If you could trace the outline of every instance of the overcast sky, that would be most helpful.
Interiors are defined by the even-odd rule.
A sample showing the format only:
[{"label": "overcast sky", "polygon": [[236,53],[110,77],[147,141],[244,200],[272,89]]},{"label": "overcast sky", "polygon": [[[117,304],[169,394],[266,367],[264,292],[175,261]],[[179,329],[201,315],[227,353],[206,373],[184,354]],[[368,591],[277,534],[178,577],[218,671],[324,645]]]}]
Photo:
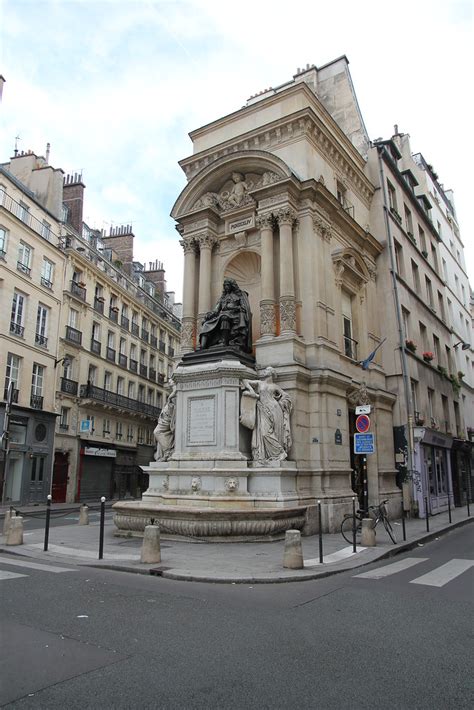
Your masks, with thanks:
[{"label": "overcast sky", "polygon": [[87,189],[84,217],[91,227],[109,229],[110,225],[134,224],[136,259],[143,262],[158,259],[165,263],[169,288],[180,298],[182,285],[182,253],[169,211],[186,181],[177,161],[193,152],[188,132],[241,107],[251,94],[291,79],[297,67],[310,63],[320,66],[345,53],[370,138],[391,137],[394,123],[411,136],[412,152],[422,152],[446,188],[453,188],[472,287],[474,274],[474,223],[472,203],[472,64],[472,3],[468,0],[399,0],[395,3],[365,0],[309,1],[219,0],[0,0],[0,72],[5,78],[0,137],[0,163],[12,156],[16,137],[20,135],[19,149],[44,154],[47,141],[51,143],[50,164],[67,172],[82,172]]}]

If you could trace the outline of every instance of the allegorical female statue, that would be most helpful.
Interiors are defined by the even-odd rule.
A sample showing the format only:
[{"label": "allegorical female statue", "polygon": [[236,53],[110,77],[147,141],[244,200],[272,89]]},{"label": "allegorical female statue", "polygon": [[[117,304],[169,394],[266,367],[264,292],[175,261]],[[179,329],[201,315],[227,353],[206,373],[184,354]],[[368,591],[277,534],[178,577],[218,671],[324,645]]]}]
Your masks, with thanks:
[{"label": "allegorical female statue", "polygon": [[213,311],[208,312],[202,322],[199,338],[201,349],[206,349],[214,345],[235,346],[246,352],[252,352],[252,331],[251,327],[252,317],[247,293],[241,290],[234,279],[226,278],[223,285],[223,292]]},{"label": "allegorical female statue", "polygon": [[170,381],[172,389],[165,404],[160,413],[157,425],[153,433],[157,444],[157,449],[155,455],[155,461],[167,461],[174,451],[175,436],[176,406],[176,386],[172,379]]},{"label": "allegorical female statue", "polygon": [[[252,459],[260,465],[286,459],[292,444],[290,425],[290,416],[292,409],[292,403],[288,394],[274,383],[275,375],[275,370],[269,366],[261,374],[261,380],[243,380],[243,388],[241,410],[241,423],[252,430]],[[252,399],[256,401],[255,409],[252,408]]]}]

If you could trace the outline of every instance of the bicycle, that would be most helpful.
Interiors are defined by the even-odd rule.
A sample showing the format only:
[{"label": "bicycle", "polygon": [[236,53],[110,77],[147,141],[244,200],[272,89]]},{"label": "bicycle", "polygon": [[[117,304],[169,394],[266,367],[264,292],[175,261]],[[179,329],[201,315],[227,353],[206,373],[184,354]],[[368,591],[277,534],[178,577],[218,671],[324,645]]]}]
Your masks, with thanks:
[{"label": "bicycle", "polygon": [[[362,525],[362,520],[366,517],[371,517],[374,521],[373,526],[374,530],[381,520],[393,544],[397,544],[394,531],[388,518],[387,507],[388,500],[384,500],[377,506],[369,506],[368,512],[361,510],[356,511],[355,519],[356,535],[356,543],[361,545]],[[353,542],[353,536],[354,516],[351,514],[346,514],[341,525],[341,533],[346,541],[351,545]]]}]

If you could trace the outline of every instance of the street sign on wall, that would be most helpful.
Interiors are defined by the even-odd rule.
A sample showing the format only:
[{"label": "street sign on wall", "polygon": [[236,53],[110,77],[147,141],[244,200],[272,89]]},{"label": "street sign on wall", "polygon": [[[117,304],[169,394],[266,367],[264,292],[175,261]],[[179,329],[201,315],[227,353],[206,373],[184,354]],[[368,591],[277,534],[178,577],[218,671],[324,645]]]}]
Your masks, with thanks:
[{"label": "street sign on wall", "polygon": [[354,436],[354,454],[370,454],[374,453],[375,449],[374,437],[373,433],[355,433]]},{"label": "street sign on wall", "polygon": [[355,413],[356,415],[363,414],[370,414],[371,412],[371,405],[360,405],[355,407]]}]

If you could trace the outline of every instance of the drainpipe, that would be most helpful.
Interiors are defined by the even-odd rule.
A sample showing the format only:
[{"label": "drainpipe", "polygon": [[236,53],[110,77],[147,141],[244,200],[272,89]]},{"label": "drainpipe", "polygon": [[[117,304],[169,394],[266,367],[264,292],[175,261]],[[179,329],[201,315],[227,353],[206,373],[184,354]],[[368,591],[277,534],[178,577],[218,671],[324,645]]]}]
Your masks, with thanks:
[{"label": "drainpipe", "polygon": [[[377,148],[381,188],[383,196],[383,205],[384,219],[390,259],[390,271],[392,279],[392,286],[395,303],[399,340],[399,347],[401,359],[401,364],[408,423],[408,468],[410,480],[413,480],[413,473],[416,468],[414,454],[415,453],[413,424],[414,426],[412,393],[407,360],[404,344],[403,322],[396,275],[396,264],[393,240],[390,229],[389,212],[388,202],[383,167],[383,163],[380,150]],[[411,491],[409,491],[409,507],[411,510]]]}]

